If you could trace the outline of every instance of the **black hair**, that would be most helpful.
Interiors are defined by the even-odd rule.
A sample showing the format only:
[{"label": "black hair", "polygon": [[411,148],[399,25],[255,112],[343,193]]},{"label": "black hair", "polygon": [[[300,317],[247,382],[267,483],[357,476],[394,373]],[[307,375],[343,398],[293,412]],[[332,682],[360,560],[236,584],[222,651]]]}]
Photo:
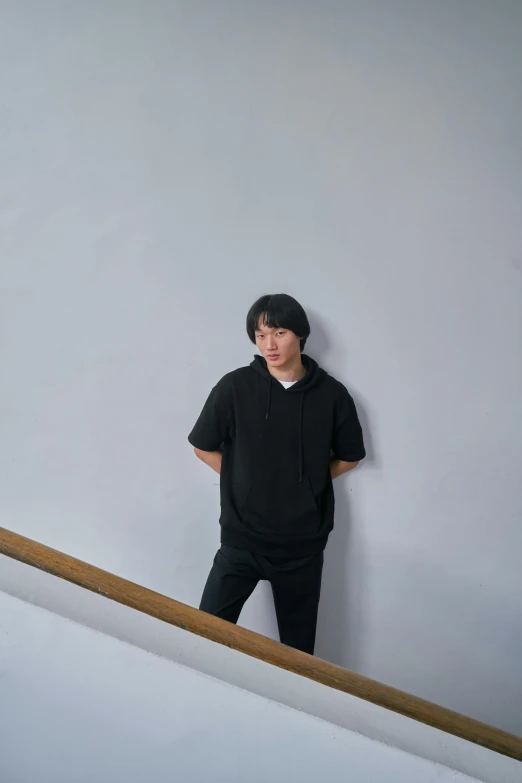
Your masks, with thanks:
[{"label": "black hair", "polygon": [[307,339],[310,334],[310,325],[305,310],[294,298],[286,294],[275,294],[261,296],[252,306],[247,314],[246,327],[249,338],[255,345],[256,341],[255,333],[258,328],[259,320],[263,315],[263,324],[270,328],[281,328],[290,330],[300,337],[300,348],[303,352]]}]

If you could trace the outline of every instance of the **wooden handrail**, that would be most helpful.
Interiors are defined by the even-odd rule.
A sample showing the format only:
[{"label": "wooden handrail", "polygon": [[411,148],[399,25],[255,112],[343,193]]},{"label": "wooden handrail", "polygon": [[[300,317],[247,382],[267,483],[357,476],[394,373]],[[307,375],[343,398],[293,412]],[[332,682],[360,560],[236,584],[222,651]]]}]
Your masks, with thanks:
[{"label": "wooden handrail", "polygon": [[327,686],[352,695],[517,760],[522,760],[522,738],[513,735],[396,689],[382,684],[323,660],[290,648],[253,632],[226,622],[158,593],[8,530],[0,527],[0,554],[34,567],[136,610],[178,627]]}]

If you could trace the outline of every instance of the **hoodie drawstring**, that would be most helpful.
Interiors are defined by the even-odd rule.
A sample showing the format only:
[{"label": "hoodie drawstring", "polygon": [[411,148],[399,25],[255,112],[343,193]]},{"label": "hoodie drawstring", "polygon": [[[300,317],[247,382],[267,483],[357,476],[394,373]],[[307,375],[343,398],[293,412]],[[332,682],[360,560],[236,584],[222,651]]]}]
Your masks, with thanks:
[{"label": "hoodie drawstring", "polygon": [[[302,434],[303,416],[304,400],[306,391],[303,391],[300,396],[299,419],[298,440],[299,444],[298,449],[298,483],[302,483],[303,479],[303,463],[304,459],[303,450],[303,439]],[[269,375],[268,382],[268,386],[265,419],[269,419],[271,403],[272,377]]]},{"label": "hoodie drawstring", "polygon": [[303,414],[305,391],[301,393],[300,405],[299,418],[299,476],[298,481],[300,484],[303,480],[303,439],[302,434]]},{"label": "hoodie drawstring", "polygon": [[271,375],[269,375],[268,382],[268,391],[267,398],[266,413],[265,418],[267,419],[269,418],[271,402],[271,397],[272,379]]}]

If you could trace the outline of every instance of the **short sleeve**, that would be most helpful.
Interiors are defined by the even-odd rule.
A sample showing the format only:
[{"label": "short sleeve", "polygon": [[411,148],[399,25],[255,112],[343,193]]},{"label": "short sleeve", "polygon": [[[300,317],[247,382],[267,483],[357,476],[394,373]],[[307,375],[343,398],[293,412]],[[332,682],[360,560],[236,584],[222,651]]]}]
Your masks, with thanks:
[{"label": "short sleeve", "polygon": [[332,449],[335,457],[343,461],[350,462],[355,462],[363,459],[366,455],[361,427],[354,402],[352,398],[344,386],[340,384],[341,388],[341,392],[336,403],[336,408],[335,423],[332,444]]},{"label": "short sleeve", "polygon": [[189,442],[196,448],[206,451],[217,451],[229,436],[231,428],[232,414],[231,393],[228,385],[223,378],[212,390],[193,428],[188,437]]}]

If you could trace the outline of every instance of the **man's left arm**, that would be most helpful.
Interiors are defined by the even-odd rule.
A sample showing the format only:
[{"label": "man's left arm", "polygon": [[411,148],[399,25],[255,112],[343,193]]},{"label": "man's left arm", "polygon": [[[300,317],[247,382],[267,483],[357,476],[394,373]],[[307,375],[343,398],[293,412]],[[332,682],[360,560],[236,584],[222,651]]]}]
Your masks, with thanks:
[{"label": "man's left arm", "polygon": [[347,472],[352,470],[358,466],[360,460],[355,461],[351,462],[341,460],[333,456],[330,463],[330,471],[332,479],[334,479],[342,475]]},{"label": "man's left arm", "polygon": [[344,386],[340,383],[341,389],[336,405],[336,415],[335,426],[332,443],[332,458],[330,464],[330,471],[332,480],[355,468],[366,455],[362,431],[353,399]]}]

